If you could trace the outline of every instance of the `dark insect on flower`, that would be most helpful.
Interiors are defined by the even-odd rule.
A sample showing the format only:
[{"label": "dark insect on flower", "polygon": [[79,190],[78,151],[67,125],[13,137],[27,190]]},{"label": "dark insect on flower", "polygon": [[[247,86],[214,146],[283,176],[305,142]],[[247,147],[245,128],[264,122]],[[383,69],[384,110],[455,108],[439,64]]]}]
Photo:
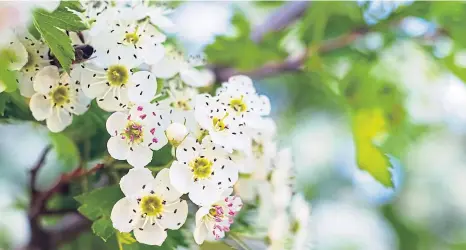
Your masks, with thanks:
[{"label": "dark insect on flower", "polygon": [[[75,58],[72,62],[72,64],[78,64],[90,59],[94,52],[95,52],[93,47],[91,45],[85,44],[85,41],[83,36],[81,32],[77,33],[77,35],[80,40],[83,44],[73,45],[74,50]],[[53,54],[51,50],[49,50],[48,54],[49,58],[51,61],[51,65],[54,65],[60,68],[61,68],[61,65],[58,60]],[[69,36],[69,32],[67,31],[68,36]]]},{"label": "dark insect on flower", "polygon": [[[74,45],[75,57],[75,58],[72,62],[72,64],[77,64],[81,63],[90,59],[94,52],[94,48],[90,45],[83,44],[85,45]],[[48,55],[51,61],[51,65],[54,65],[60,68],[61,68],[61,66],[57,58],[53,55],[51,51],[49,49]]]}]

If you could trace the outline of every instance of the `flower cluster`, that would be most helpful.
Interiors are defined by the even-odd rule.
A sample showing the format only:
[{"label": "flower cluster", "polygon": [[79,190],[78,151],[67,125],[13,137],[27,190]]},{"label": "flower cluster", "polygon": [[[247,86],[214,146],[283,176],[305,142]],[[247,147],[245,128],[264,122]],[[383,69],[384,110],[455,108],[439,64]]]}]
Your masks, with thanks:
[{"label": "flower cluster", "polygon": [[[106,128],[110,136],[107,144],[108,152],[114,159],[125,161],[133,167],[119,182],[125,197],[116,203],[110,216],[115,228],[121,232],[132,232],[139,242],[151,245],[161,245],[167,237],[166,231],[180,229],[187,220],[188,202],[180,198],[186,194],[190,201],[199,207],[195,216],[195,228],[193,235],[196,243],[201,244],[206,240],[217,240],[223,238],[243,206],[243,201],[251,202],[265,184],[273,197],[263,198],[273,202],[277,215],[274,220],[286,217],[287,205],[291,198],[290,174],[291,164],[288,150],[278,153],[274,139],[276,130],[274,121],[269,117],[271,109],[269,99],[257,92],[251,79],[244,75],[233,76],[213,93],[206,92],[206,86],[213,84],[214,76],[210,71],[197,69],[202,63],[199,57],[185,58],[167,39],[163,31],[174,27],[167,15],[170,11],[160,6],[146,5],[148,1],[134,1],[130,4],[109,4],[102,2],[85,1],[86,10],[82,17],[91,25],[91,29],[79,35],[85,38],[81,47],[75,49],[81,53],[86,53],[88,58],[74,62],[69,72],[65,72],[44,43],[25,32],[15,32],[7,46],[16,56],[10,65],[12,70],[17,71],[19,88],[22,95],[30,99],[29,105],[35,120],[44,121],[51,132],[61,132],[72,124],[73,116],[82,115],[88,110],[93,99],[101,109],[111,113],[106,122]],[[154,177],[147,167],[151,162],[155,152],[165,147],[172,147],[173,161]],[[277,240],[279,236],[270,235],[270,240]],[[244,191],[245,186],[250,187],[252,191]],[[234,188],[241,197],[233,195]],[[305,218],[300,215],[295,222]],[[241,173],[242,179],[238,182]]]}]

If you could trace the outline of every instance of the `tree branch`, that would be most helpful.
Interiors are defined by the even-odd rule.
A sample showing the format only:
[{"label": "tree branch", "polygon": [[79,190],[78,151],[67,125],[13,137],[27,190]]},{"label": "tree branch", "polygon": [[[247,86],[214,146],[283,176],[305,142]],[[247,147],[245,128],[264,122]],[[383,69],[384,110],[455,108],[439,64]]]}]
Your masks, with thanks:
[{"label": "tree branch", "polygon": [[221,82],[227,81],[229,77],[240,74],[249,76],[256,79],[271,76],[285,72],[296,71],[300,70],[302,66],[313,53],[327,53],[340,48],[346,47],[360,37],[366,34],[370,30],[362,28],[352,32],[330,40],[324,41],[321,46],[316,48],[314,47],[309,48],[302,54],[293,58],[289,58],[282,62],[272,62],[251,71],[239,71],[233,68],[228,68],[218,69],[215,71],[218,82]]},{"label": "tree branch", "polygon": [[250,37],[252,41],[258,43],[263,40],[264,35],[272,31],[277,31],[282,29],[288,26],[297,19],[302,16],[311,3],[310,1],[298,1],[296,2],[289,2],[285,4],[276,11],[266,18],[265,22],[255,28],[252,32]]}]

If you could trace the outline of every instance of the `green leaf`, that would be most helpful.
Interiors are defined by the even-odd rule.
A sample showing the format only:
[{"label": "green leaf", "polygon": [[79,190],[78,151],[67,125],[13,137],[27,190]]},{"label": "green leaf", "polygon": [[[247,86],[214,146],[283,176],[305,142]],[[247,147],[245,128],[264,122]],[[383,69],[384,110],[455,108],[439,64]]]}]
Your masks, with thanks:
[{"label": "green leaf", "polygon": [[136,241],[133,236],[129,233],[124,233],[117,231],[116,232],[117,239],[121,244],[125,244],[127,245],[135,243]]},{"label": "green leaf", "polygon": [[107,241],[115,232],[112,222],[110,218],[111,212],[113,207],[117,201],[124,197],[118,185],[103,187],[81,195],[74,197],[81,205],[78,209],[79,212],[89,219],[93,221],[92,229],[95,234],[102,238],[102,240]]},{"label": "green leaf", "polygon": [[39,10],[35,11],[36,15],[40,15],[45,18],[49,19],[50,21],[54,23],[55,27],[57,27],[68,31],[72,31],[76,32],[88,29],[87,25],[85,25],[80,17],[66,9],[58,9],[51,13],[50,13],[44,10]]},{"label": "green leaf", "polygon": [[1,84],[0,89],[4,88],[5,93],[6,92],[12,92],[16,90],[17,88],[17,84],[16,77],[14,72],[8,69],[11,62],[15,60],[15,55],[8,50],[1,50],[0,53],[0,86]]},{"label": "green leaf", "polygon": [[8,101],[9,103],[9,95],[6,93],[0,93],[0,116],[3,116],[4,114],[5,108]]},{"label": "green leaf", "polygon": [[93,223],[91,228],[94,233],[95,234],[100,237],[105,241],[107,241],[115,232],[111,219],[107,216],[102,216],[101,218],[97,220]]},{"label": "green leaf", "polygon": [[33,12],[33,22],[35,26],[41,35],[46,44],[50,47],[52,53],[58,60],[63,68],[68,72],[70,68],[72,62],[75,58],[74,51],[70,37],[62,30],[57,27],[54,19],[50,18],[50,14],[42,10],[39,9]]},{"label": "green leaf", "polygon": [[75,143],[68,137],[62,133],[55,133],[49,132],[49,136],[51,139],[52,145],[55,150],[57,154],[58,160],[62,163],[64,168],[63,171],[68,171],[74,168],[78,164],[79,160],[79,151]]},{"label": "green leaf", "polygon": [[61,1],[59,6],[58,9],[68,9],[79,12],[84,12],[85,10],[80,2],[80,1],[75,0],[71,1],[67,0],[68,1]]},{"label": "green leaf", "polygon": [[95,213],[99,213],[101,215],[105,215],[110,216],[110,214],[114,204],[123,197],[123,195],[118,185],[114,185],[93,190],[93,191],[76,196],[75,198],[80,204],[90,206],[97,207]]},{"label": "green leaf", "polygon": [[353,116],[353,134],[357,153],[357,163],[359,168],[366,171],[382,184],[387,187],[393,187],[392,176],[390,170],[392,166],[388,158],[374,143],[378,139],[386,133],[386,121],[382,110],[378,108],[371,109],[362,109],[357,111]]}]

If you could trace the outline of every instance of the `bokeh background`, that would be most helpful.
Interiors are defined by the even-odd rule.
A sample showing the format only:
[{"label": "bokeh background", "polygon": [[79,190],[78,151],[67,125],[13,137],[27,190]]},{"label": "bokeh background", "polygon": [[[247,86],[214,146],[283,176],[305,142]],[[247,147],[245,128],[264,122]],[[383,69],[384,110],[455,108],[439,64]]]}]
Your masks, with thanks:
[{"label": "bokeh background", "polygon": [[[288,25],[266,35],[258,45],[250,39],[275,13],[283,13],[294,3],[281,1],[193,2],[176,3],[176,10],[172,16],[179,30],[173,36],[187,54],[204,56],[218,77],[226,66],[253,75],[258,90],[271,98],[273,115],[278,124],[280,146],[292,147],[296,171],[296,186],[312,204],[312,248],[319,250],[455,250],[466,249],[466,59],[466,5],[462,2],[442,2],[386,1],[372,1],[334,2],[314,1],[301,5],[302,10],[296,20]],[[30,232],[26,209],[29,203],[28,170],[32,168],[47,145],[53,140],[43,126],[33,122],[19,122],[0,118],[0,241],[0,245],[19,246],[29,242]],[[358,168],[357,158],[360,153],[355,145],[358,128],[367,129],[371,121],[355,122],[354,117],[358,111],[367,108],[381,111],[388,128],[377,144],[379,150],[390,159],[393,188],[386,187],[372,177],[369,173]],[[56,161],[56,151],[47,156],[45,167],[39,172],[38,187],[43,190],[50,188],[61,173],[71,170]],[[302,57],[300,64],[293,67],[276,69],[264,75],[255,75],[256,70],[266,65],[282,62]],[[62,249],[83,249],[91,234],[79,237],[80,247],[66,246]]]}]

